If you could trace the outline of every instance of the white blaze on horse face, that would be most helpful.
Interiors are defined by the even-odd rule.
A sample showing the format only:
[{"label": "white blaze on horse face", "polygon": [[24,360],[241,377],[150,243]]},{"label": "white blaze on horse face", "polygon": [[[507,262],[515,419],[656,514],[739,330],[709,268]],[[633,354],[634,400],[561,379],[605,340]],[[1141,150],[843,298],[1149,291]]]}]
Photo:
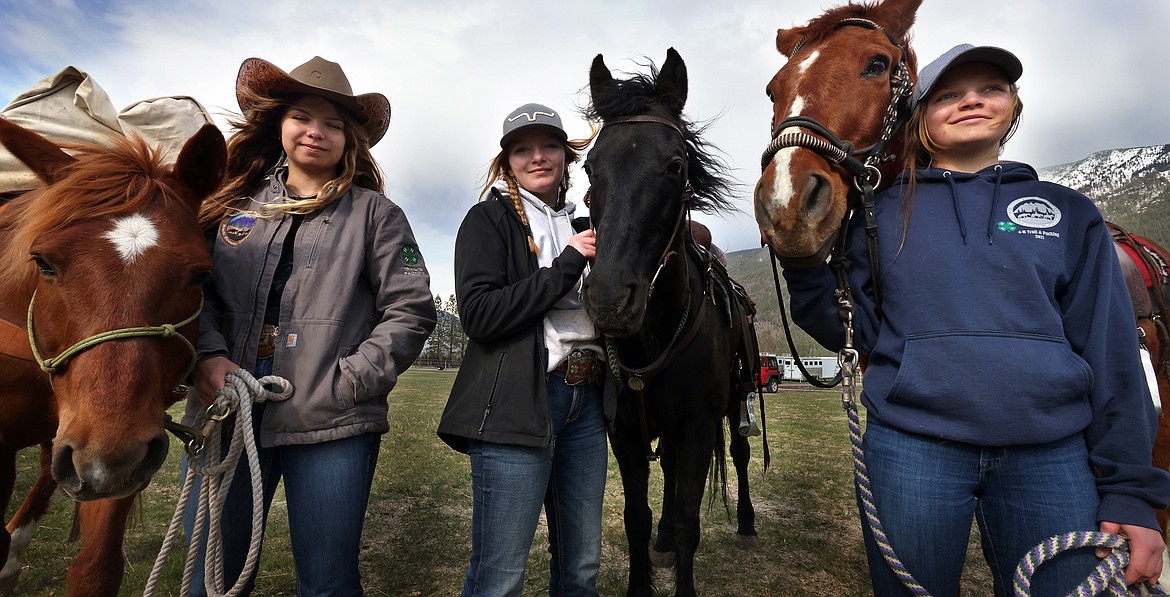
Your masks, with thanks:
[{"label": "white blaze on horse face", "polygon": [[[795,194],[795,187],[791,173],[791,159],[796,147],[786,147],[779,150],[772,158],[774,169],[772,196],[773,209],[782,209],[787,207],[791,199]],[[799,88],[799,83],[812,68],[819,56],[819,50],[812,53],[796,67],[800,77],[792,84],[794,88]],[[796,96],[785,118],[789,118],[800,115],[803,110],[805,103],[804,97]],[[790,127],[781,131],[777,131],[777,135],[800,132],[798,127]]]},{"label": "white blaze on horse face", "polygon": [[[791,173],[791,160],[796,147],[785,147],[778,151],[772,160],[775,174],[773,178],[774,184],[772,192],[774,207],[786,208],[790,200],[795,194],[795,187]],[[787,118],[799,115],[804,107],[804,101],[803,97],[798,96],[794,99]],[[779,134],[800,132],[798,127],[790,127],[778,132]]]},{"label": "white blaze on horse face", "polygon": [[147,218],[140,213],[115,219],[113,229],[103,235],[108,240],[112,243],[122,259],[128,263],[132,262],[150,248],[158,244],[158,228]]}]

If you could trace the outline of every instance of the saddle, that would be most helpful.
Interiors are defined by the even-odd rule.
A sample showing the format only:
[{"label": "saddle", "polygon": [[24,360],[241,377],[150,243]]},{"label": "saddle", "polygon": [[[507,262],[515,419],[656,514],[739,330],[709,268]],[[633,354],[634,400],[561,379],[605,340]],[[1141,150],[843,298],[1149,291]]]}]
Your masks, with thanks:
[{"label": "saddle", "polygon": [[[1146,335],[1140,324],[1142,320],[1152,322],[1160,345],[1159,355],[1150,355],[1151,364],[1157,369],[1170,374],[1170,332],[1165,323],[1170,315],[1167,298],[1170,294],[1170,255],[1149,240],[1125,230],[1113,223],[1107,222],[1130,296],[1136,319],[1139,323],[1137,330],[1140,344],[1144,352],[1149,353],[1150,347]],[[1154,369],[1147,369],[1147,380],[1150,384],[1151,395],[1157,408],[1160,404],[1157,382],[1151,378]],[[1147,360],[1143,354],[1143,363]]]},{"label": "saddle", "polygon": [[738,389],[743,392],[756,392],[759,366],[759,349],[754,327],[754,320],[757,310],[745,287],[730,276],[723,258],[723,253],[711,244],[711,234],[705,225],[691,220],[688,248],[697,255],[701,263],[706,265],[707,295],[723,314],[730,327],[738,322],[743,332],[740,336],[737,357],[740,364],[738,375],[740,382]]}]

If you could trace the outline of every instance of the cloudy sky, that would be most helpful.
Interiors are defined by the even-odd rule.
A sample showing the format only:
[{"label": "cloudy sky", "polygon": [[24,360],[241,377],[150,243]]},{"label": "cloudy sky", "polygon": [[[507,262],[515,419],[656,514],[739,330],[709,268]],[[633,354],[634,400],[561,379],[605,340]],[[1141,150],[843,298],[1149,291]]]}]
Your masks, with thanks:
[{"label": "cloudy sky", "polygon": [[[583,92],[591,59],[600,52],[614,71],[636,71],[648,59],[660,65],[669,46],[677,49],[687,64],[691,84],[686,114],[697,122],[717,117],[706,138],[721,149],[743,185],[739,214],[710,220],[715,242],[731,251],[756,247],[758,236],[750,206],[750,189],[757,177],[759,155],[768,141],[770,109],[763,87],[785,60],[774,48],[775,29],[804,24],[837,0],[578,0],[571,2],[520,2],[496,0],[315,0],[199,0],[0,0],[0,104],[5,104],[40,79],[70,64],[90,74],[120,108],[143,99],[168,95],[196,96],[219,120],[236,110],[233,82],[242,59],[256,56],[289,70],[316,55],[341,63],[357,93],[376,91],[387,95],[394,109],[388,135],[373,151],[386,174],[389,195],[408,213],[430,269],[435,293],[452,294],[452,250],[458,223],[475,198],[487,162],[496,152],[502,118],[514,107],[535,100],[563,111],[570,134],[584,137],[589,128],[575,113],[588,99]],[[1020,82],[1026,105],[1022,126],[1004,156],[1040,167],[1076,161],[1098,150],[1170,143],[1170,3],[1165,0],[926,0],[918,13],[913,44],[924,64],[960,41],[1003,46],[1017,53],[1026,68]],[[577,176],[575,198],[584,192],[583,176]]]}]

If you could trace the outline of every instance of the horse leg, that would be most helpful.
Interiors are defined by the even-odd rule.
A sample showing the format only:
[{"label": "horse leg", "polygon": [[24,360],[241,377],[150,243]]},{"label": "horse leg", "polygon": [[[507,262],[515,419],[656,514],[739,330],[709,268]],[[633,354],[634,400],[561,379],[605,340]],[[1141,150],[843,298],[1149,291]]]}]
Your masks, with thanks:
[{"label": "horse leg", "polygon": [[67,584],[69,597],[102,596],[116,597],[122,582],[124,571],[123,543],[126,524],[137,495],[132,495],[121,499],[80,502],[78,514],[82,541],[80,552],[68,569]]},{"label": "horse leg", "polygon": [[714,424],[722,424],[721,420],[713,421],[708,419],[683,431],[687,441],[676,446],[677,461],[674,477],[665,479],[666,483],[674,484],[676,493],[675,507],[672,515],[675,521],[676,559],[676,596],[689,597],[695,595],[693,563],[700,538],[699,514],[711,463],[714,446]]},{"label": "horse leg", "polygon": [[[4,447],[0,451],[0,505],[6,513],[15,484],[16,470],[16,451]],[[0,577],[0,594],[7,595],[13,591],[20,568],[17,564],[15,576],[7,577]],[[0,554],[7,559],[10,550],[11,538],[9,529],[0,529]],[[9,572],[6,564],[4,571]]]},{"label": "horse leg", "polygon": [[653,593],[649,554],[652,513],[648,504],[648,486],[649,464],[641,439],[641,435],[636,426],[632,429],[619,423],[611,435],[611,449],[619,465],[624,495],[624,522],[628,544],[629,572],[627,595],[633,597],[650,597]]},{"label": "horse leg", "polygon": [[727,416],[730,436],[729,451],[736,471],[737,481],[737,504],[736,508],[737,522],[736,543],[742,547],[747,548],[755,548],[758,543],[758,536],[754,525],[755,515],[754,508],[750,496],[748,474],[748,464],[750,460],[750,446],[746,437],[738,432],[739,414],[736,410]]},{"label": "horse leg", "polygon": [[6,526],[6,536],[11,538],[11,542],[7,547],[7,557],[3,568],[0,572],[0,595],[8,595],[13,591],[21,573],[21,561],[26,553],[38,521],[47,513],[51,499],[58,488],[50,473],[52,453],[52,444],[47,442],[40,444],[39,470],[37,478],[25,499]]},{"label": "horse leg", "polygon": [[[672,515],[675,499],[675,489],[672,483],[664,483],[664,488],[661,514],[657,530],[657,537],[652,551],[650,555],[651,563],[658,568],[672,568],[675,564],[677,546],[674,537],[674,521]],[[660,443],[662,450],[660,464],[665,479],[675,478],[674,468],[677,457],[674,452],[673,446],[669,441]]]},{"label": "horse leg", "polygon": [[[1163,339],[1154,323],[1148,319],[1138,319],[1138,326],[1145,334],[1153,360],[1153,365],[1159,396],[1156,397],[1162,406],[1163,415],[1159,418],[1152,456],[1152,465],[1161,470],[1170,470],[1170,381],[1167,368],[1158,362],[1164,348]],[[1170,509],[1157,509],[1155,514],[1164,536],[1167,531],[1167,523],[1170,518]]]}]

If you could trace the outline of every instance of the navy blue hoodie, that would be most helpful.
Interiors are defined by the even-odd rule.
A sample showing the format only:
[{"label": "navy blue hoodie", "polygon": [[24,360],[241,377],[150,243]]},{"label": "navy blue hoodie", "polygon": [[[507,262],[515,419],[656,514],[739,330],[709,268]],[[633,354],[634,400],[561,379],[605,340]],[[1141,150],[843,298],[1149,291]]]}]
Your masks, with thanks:
[{"label": "navy blue hoodie", "polygon": [[[1170,474],[1150,466],[1157,421],[1140,364],[1133,312],[1109,232],[1098,209],[1088,198],[1063,186],[1039,181],[1033,168],[1023,163],[1005,162],[975,173],[920,169],[907,229],[902,195],[910,182],[905,173],[876,197],[882,293],[881,318],[877,316],[863,226],[858,217],[851,222],[848,253],[853,294],[855,346],[869,358],[861,398],[870,416],[909,432],[985,446],[1041,444],[1083,433],[1102,499],[1098,520],[1158,528],[1151,507],[1164,507],[1170,494]],[[844,342],[832,294],[836,283],[826,264],[812,269],[785,269],[795,322],[826,347],[837,351]]]}]

